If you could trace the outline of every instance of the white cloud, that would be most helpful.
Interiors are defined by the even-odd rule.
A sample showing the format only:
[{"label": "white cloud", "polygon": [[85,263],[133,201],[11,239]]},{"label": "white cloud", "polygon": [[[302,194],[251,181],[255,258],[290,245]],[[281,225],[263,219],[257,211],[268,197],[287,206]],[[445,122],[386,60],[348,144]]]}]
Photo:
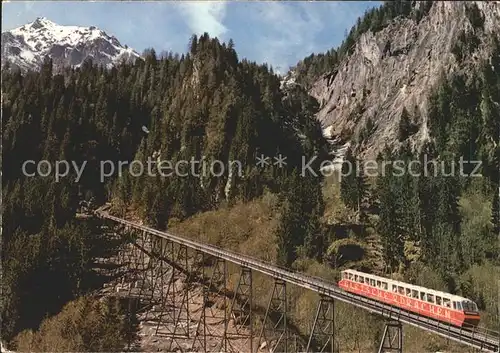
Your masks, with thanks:
[{"label": "white cloud", "polygon": [[[274,68],[281,73],[286,73],[289,63],[293,65],[303,58],[314,52],[322,52],[337,45],[343,39],[345,30],[350,28],[355,22],[356,18],[362,14],[363,9],[352,4],[340,2],[284,2],[275,1],[263,3],[259,6],[258,16],[254,19],[264,28],[262,38],[254,47],[261,61],[272,63]],[[360,5],[366,8],[366,3]]]},{"label": "white cloud", "polygon": [[302,3],[295,6],[289,3],[270,2],[262,4],[260,11],[259,21],[263,23],[266,28],[267,34],[257,48],[263,61],[273,64],[274,68],[281,73],[285,73],[288,69],[288,63],[295,62],[295,57],[302,57],[304,53],[309,53],[313,51],[315,47],[315,39],[324,26],[324,21],[320,16],[318,7],[313,4],[307,3]]},{"label": "white cloud", "polygon": [[203,1],[197,2],[180,2],[176,3],[182,14],[186,17],[187,23],[191,31],[199,35],[208,32],[211,37],[217,37],[221,38],[227,31],[227,29],[222,22],[224,19],[226,12],[227,2]]}]

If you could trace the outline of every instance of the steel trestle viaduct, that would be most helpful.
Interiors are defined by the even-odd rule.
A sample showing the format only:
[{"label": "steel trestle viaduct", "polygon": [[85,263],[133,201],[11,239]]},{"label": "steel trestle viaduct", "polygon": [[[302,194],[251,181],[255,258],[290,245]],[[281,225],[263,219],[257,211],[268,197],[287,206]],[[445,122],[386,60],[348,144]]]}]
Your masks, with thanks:
[{"label": "steel trestle viaduct", "polygon": [[[231,340],[237,337],[246,340],[247,346],[243,351],[252,353],[265,348],[274,352],[292,352],[296,351],[319,352],[338,352],[335,342],[334,317],[335,301],[341,301],[379,315],[386,320],[385,327],[378,352],[403,352],[402,324],[407,324],[474,348],[482,352],[500,353],[500,336],[498,332],[479,328],[472,331],[459,328],[440,322],[367,298],[344,291],[335,284],[306,274],[298,273],[246,256],[147,227],[109,214],[104,206],[95,211],[96,215],[112,227],[117,227],[137,235],[132,241],[139,252],[150,258],[152,263],[168,263],[172,268],[183,267],[189,276],[200,272],[200,268],[189,268],[189,251],[193,254],[191,260],[198,259],[202,264],[210,257],[213,261],[213,270],[208,285],[203,286],[203,305],[209,300],[208,292],[215,287],[224,298],[224,312],[219,319],[224,326],[223,332],[218,334],[209,331],[206,324],[207,316],[203,310],[194,334],[189,334],[189,329],[184,334],[184,338],[192,336],[193,347],[196,341],[203,351],[239,351],[231,347]],[[289,283],[318,293],[320,298],[309,338],[306,347],[301,349],[294,347],[288,334],[286,289]],[[270,296],[262,327],[255,332],[252,323],[252,271],[267,275],[274,279],[274,286]],[[240,267],[240,274],[233,300],[228,300],[226,294],[220,291],[226,291],[227,263],[231,263]],[[183,296],[182,305],[185,309],[188,322],[190,313],[187,290],[176,294],[173,286],[169,285],[167,292],[159,301],[162,308],[166,306],[166,297],[174,295]],[[174,315],[175,329],[168,334],[173,340],[182,334],[177,333],[181,315],[180,312]],[[206,339],[208,335],[220,338],[220,344],[211,350],[207,345]],[[230,318],[239,318],[238,322],[232,330],[227,327]],[[151,268],[154,277],[162,277],[165,271]],[[266,323],[271,317],[274,323],[270,329]],[[267,339],[271,330],[273,339]]]}]

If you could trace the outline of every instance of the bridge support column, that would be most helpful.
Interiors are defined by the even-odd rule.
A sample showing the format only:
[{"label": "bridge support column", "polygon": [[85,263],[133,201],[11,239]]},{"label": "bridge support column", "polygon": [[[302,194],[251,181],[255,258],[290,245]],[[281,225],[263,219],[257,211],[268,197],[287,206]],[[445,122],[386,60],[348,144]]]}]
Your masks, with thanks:
[{"label": "bridge support column", "polygon": [[388,321],[385,325],[384,331],[381,343],[379,347],[378,353],[387,353],[391,352],[398,353],[403,353],[403,335],[402,326],[400,322],[396,321]]},{"label": "bridge support column", "polygon": [[[233,319],[234,327],[234,334],[227,334],[235,338],[246,338],[246,341],[249,345],[249,352],[253,352],[253,336],[252,301],[252,294],[253,290],[252,285],[252,270],[246,267],[241,267],[241,270],[238,282],[233,297],[229,314],[229,317]],[[249,330],[248,334],[244,332],[246,326]],[[229,320],[226,321],[226,326],[229,325]]]},{"label": "bridge support column", "polygon": [[130,280],[131,280],[128,293],[128,298],[136,297],[138,301],[140,309],[141,303],[141,298],[143,290],[146,284],[147,278],[147,271],[149,268],[149,262],[147,258],[145,253],[140,249],[144,247],[145,239],[146,234],[142,233],[138,235],[132,230],[131,232],[135,238],[133,243],[131,245],[130,257],[129,258],[131,265],[131,272],[132,272]]},{"label": "bridge support column", "polygon": [[[335,315],[335,305],[333,298],[322,295],[318,303],[317,310],[312,329],[310,335],[306,350],[306,352],[328,352],[335,353],[335,327],[334,323]],[[313,345],[317,346],[318,350],[311,350]]]},{"label": "bridge support column", "polygon": [[[207,353],[206,341],[206,337],[217,338],[221,340],[216,346],[211,348],[212,351],[219,351],[227,352],[228,345],[227,328],[228,312],[227,283],[227,265],[225,260],[220,258],[214,258],[213,270],[208,286],[203,282],[203,301],[200,318],[199,318],[193,343],[193,347],[199,339],[198,335],[203,335],[203,349]],[[216,323],[224,323],[224,329],[222,333],[217,332],[216,328],[210,328]],[[218,303],[217,298],[222,298]],[[223,312],[223,314],[218,313],[218,310]],[[203,329],[203,333],[199,332]],[[209,315],[206,314],[209,310]]]},{"label": "bridge support column", "polygon": [[196,329],[193,340],[191,349],[194,350],[197,342],[202,346],[202,352],[207,352],[207,344],[206,339],[207,335],[206,328],[206,307],[208,299],[205,282],[205,253],[200,251],[196,251],[192,271],[198,275],[202,286],[202,293],[203,297],[202,306]]},{"label": "bridge support column", "polygon": [[[265,316],[262,323],[262,326],[257,345],[257,350],[266,348],[271,352],[282,352],[286,353],[289,351],[288,342],[287,317],[287,307],[286,286],[286,282],[279,279],[275,279],[273,290],[270,297]],[[274,323],[271,329],[274,337],[272,337],[273,343],[268,339],[266,333],[266,327],[269,320]]]},{"label": "bridge support column", "polygon": [[151,240],[151,250],[150,248],[151,255],[149,256],[150,268],[149,279],[151,283],[146,314],[143,321],[147,322],[150,318],[150,313],[152,321],[157,319],[156,315],[157,315],[156,309],[158,306],[163,309],[164,307],[164,296],[165,278],[171,270],[169,266],[165,264],[164,260],[166,257],[167,249],[166,240],[153,236]]},{"label": "bridge support column", "polygon": [[136,241],[138,247],[134,247],[135,253],[135,257],[137,257],[139,261],[138,272],[138,276],[136,282],[136,288],[139,287],[138,296],[139,303],[142,305],[148,295],[144,293],[146,289],[151,289],[154,278],[149,277],[149,273],[152,268],[153,262],[151,257],[141,249],[149,249],[150,247],[151,236],[147,232],[143,231]]},{"label": "bridge support column", "polygon": [[[177,275],[182,274],[172,265],[172,275],[171,283],[172,289],[171,291],[172,295],[174,327],[172,334],[172,337],[177,337],[179,329],[183,331],[179,336],[185,338],[189,338],[190,334],[189,329],[190,325],[189,304],[189,284],[185,282],[182,289],[176,288]],[[174,254],[173,262],[176,264],[183,264],[184,270],[189,271],[189,267],[188,248],[184,245],[179,245],[178,251],[176,257]],[[177,305],[175,297],[176,290],[177,292],[180,303],[177,313],[176,308]],[[180,329],[180,322],[185,321],[184,329]],[[173,340],[171,340],[168,350],[172,349]],[[175,253],[175,247],[172,242],[172,253]]]},{"label": "bridge support column", "polygon": [[[215,347],[215,351],[222,350],[223,352],[227,352],[228,346],[227,331],[228,327],[227,323],[228,319],[228,309],[227,286],[227,264],[225,260],[220,258],[216,258],[211,279],[209,288],[217,289],[214,299],[214,303],[210,306],[211,318],[216,319],[223,320],[224,324],[224,329],[221,337],[213,333],[210,335],[221,339],[220,343]],[[213,310],[214,306],[216,308],[218,307],[223,310],[223,315],[218,316],[217,309]],[[217,298],[221,298],[222,303],[216,303]]]},{"label": "bridge support column", "polygon": [[[164,335],[171,338],[169,349],[171,349],[174,340],[178,345],[177,338],[185,338],[189,337],[189,310],[187,302],[187,297],[188,287],[181,288],[177,288],[176,283],[181,271],[176,268],[177,264],[183,264],[188,261],[187,247],[182,245],[176,247],[175,243],[171,241],[166,241],[161,246],[163,255],[160,259],[168,264],[165,273],[170,272],[170,275],[166,284],[167,290],[162,282],[160,292],[161,300],[160,313],[157,322],[155,333],[157,335]],[[186,321],[185,329],[181,329],[180,321]],[[160,328],[165,328],[167,332],[160,333]],[[172,323],[174,329],[170,328]]]}]

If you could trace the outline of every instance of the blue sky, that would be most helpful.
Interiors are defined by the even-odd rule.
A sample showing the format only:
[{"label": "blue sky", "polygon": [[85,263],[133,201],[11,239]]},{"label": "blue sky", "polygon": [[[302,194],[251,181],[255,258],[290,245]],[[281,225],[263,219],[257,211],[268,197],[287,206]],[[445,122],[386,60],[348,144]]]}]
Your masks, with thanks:
[{"label": "blue sky", "polygon": [[14,1],[8,2],[2,1],[2,31],[8,30],[33,21],[38,17],[45,17],[52,21],[62,25],[96,26],[111,35],[115,35],[121,43],[129,45],[140,53],[146,48],[152,47],[159,53],[163,51],[186,52],[189,38],[193,33],[201,34],[205,31],[225,41],[233,38],[238,55],[261,63],[266,62],[272,65],[277,71],[286,72],[289,66],[294,65],[301,59],[313,52],[323,52],[340,44],[346,33],[361,15],[369,8],[379,6],[382,2],[370,1],[335,2],[319,1],[299,2],[257,1],[253,2],[179,1],[163,1],[153,2],[133,1],[129,2],[117,1],[102,2],[78,1],[34,1],[28,2]]}]

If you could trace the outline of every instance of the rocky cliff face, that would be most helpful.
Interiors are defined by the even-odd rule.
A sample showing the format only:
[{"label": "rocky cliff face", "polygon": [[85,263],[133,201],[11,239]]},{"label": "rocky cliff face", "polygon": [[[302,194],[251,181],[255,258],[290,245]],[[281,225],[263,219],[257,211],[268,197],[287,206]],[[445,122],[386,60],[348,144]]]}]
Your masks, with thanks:
[{"label": "rocky cliff face", "polygon": [[[428,14],[419,23],[409,18],[396,18],[389,26],[377,33],[368,32],[361,35],[355,46],[353,53],[343,61],[335,71],[323,76],[315,83],[310,92],[321,103],[321,109],[317,116],[325,128],[329,128],[333,135],[342,135],[345,139],[355,141],[363,158],[374,158],[385,144],[393,145],[397,143],[398,126],[404,106],[418,125],[418,132],[409,138],[416,148],[430,137],[427,122],[427,98],[432,88],[438,83],[441,73],[447,74],[455,70],[466,70],[488,56],[488,38],[492,33],[498,36],[500,32],[500,1],[486,2],[478,2],[435,2]],[[461,31],[474,34],[480,41],[479,47],[463,60],[458,60],[452,51]],[[484,19],[483,28],[476,28],[472,23],[470,14],[475,3]],[[366,128],[368,118],[374,127],[363,141],[359,141],[359,132]]]}]

